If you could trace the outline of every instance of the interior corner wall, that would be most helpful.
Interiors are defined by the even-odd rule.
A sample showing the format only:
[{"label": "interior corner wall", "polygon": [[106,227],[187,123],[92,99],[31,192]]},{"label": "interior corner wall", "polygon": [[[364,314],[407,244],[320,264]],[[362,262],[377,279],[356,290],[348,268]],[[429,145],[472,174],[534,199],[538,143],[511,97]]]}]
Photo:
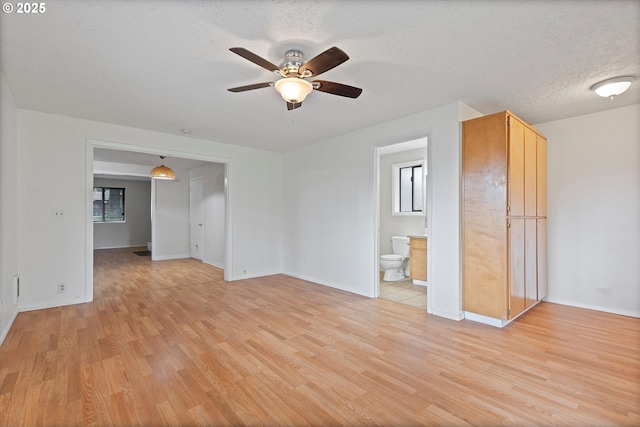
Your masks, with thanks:
[{"label": "interior corner wall", "polygon": [[0,345],[3,342],[18,312],[18,304],[14,304],[14,291],[13,278],[19,271],[18,253],[16,249],[18,245],[18,195],[17,191],[18,169],[17,107],[10,91],[3,76],[0,74]]},{"label": "interior corner wall", "polygon": [[548,140],[548,275],[549,289],[547,301],[621,314],[640,318],[640,104],[537,125],[536,127]]},{"label": "interior corner wall", "polygon": [[460,132],[461,104],[456,102],[420,113],[374,126],[285,153],[283,157],[283,176],[287,177],[283,184],[284,218],[284,271],[288,274],[326,285],[371,297],[375,295],[375,275],[377,271],[375,228],[375,208],[373,147],[423,137],[429,134],[430,155],[433,167],[429,169],[433,182],[433,209],[430,236],[432,256],[430,283],[433,287],[433,314],[457,320],[462,318],[459,256]]},{"label": "interior corner wall", "polygon": [[94,249],[118,248],[142,246],[146,247],[151,240],[151,183],[147,180],[131,180],[117,179],[95,178],[93,187],[125,188],[125,222],[94,223]]},{"label": "interior corner wall", "polygon": [[[187,158],[205,157],[224,159],[230,165],[229,194],[232,213],[229,244],[231,264],[225,270],[225,277],[231,280],[282,272],[281,235],[281,211],[282,207],[281,178],[281,154],[205,140],[26,110],[17,109],[17,128],[19,155],[17,164],[18,200],[18,257],[21,276],[21,310],[31,310],[90,301],[92,296],[89,292],[91,253],[87,253],[88,234],[92,228],[91,218],[87,216],[92,184],[92,165],[86,164],[91,155],[86,151],[92,146],[91,140],[117,144],[133,151],[167,152]],[[43,179],[39,171],[47,169],[51,164],[57,165],[56,173]],[[64,210],[64,219],[52,219],[52,209]],[[57,283],[66,283],[67,293],[57,293]],[[188,174],[180,179],[189,181]]]}]

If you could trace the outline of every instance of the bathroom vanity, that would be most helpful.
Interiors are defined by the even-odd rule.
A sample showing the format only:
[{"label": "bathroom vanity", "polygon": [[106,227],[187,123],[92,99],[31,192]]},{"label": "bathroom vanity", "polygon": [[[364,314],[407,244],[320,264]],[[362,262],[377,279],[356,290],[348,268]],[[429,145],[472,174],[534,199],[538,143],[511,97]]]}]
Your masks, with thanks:
[{"label": "bathroom vanity", "polygon": [[415,236],[409,236],[410,240],[410,266],[411,278],[415,281],[427,282],[427,236]]}]

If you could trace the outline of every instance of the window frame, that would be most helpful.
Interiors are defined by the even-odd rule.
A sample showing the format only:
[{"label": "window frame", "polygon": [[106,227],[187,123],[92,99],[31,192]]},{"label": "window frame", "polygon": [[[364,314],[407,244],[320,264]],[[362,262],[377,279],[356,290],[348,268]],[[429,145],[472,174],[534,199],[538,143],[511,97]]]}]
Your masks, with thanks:
[{"label": "window frame", "polygon": [[[124,223],[126,222],[126,187],[94,186],[92,194],[94,194],[97,189],[101,189],[102,199],[101,197],[102,205],[101,220],[96,220],[94,215],[93,223],[96,224]],[[105,201],[105,190],[122,190],[122,220],[110,220],[112,221],[105,220],[105,211],[104,207]],[[94,202],[96,201],[94,198]]]},{"label": "window frame", "polygon": [[[425,169],[425,160],[416,160],[414,161],[392,164],[392,215],[397,216],[423,216],[425,213],[425,188],[426,184],[425,179],[426,174]],[[412,184],[412,198],[411,196],[412,210],[414,205],[413,194],[415,194],[415,188],[413,187],[415,180],[415,174],[414,172],[417,167],[422,168],[422,172],[420,176],[422,189],[422,209],[409,211],[401,211],[401,177],[400,179],[401,170],[407,168],[412,168],[412,175],[413,179]]]}]

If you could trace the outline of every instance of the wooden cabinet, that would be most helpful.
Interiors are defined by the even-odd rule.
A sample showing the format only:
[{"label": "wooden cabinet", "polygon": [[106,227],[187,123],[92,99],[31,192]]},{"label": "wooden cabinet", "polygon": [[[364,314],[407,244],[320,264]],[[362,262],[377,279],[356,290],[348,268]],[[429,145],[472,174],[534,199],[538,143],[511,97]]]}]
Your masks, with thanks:
[{"label": "wooden cabinet", "polygon": [[409,257],[411,278],[416,280],[427,281],[427,237],[416,237],[410,236],[410,259]]},{"label": "wooden cabinet", "polygon": [[509,111],[462,122],[462,259],[463,305],[466,312],[503,320],[511,319],[529,308],[546,296],[546,139],[527,124]]}]

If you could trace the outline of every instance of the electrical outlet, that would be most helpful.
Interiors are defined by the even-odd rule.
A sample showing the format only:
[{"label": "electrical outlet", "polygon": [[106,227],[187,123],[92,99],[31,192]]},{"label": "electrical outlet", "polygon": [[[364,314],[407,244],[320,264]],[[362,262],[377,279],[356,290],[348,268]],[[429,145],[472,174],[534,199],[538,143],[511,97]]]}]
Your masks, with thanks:
[{"label": "electrical outlet", "polygon": [[59,283],[57,284],[58,288],[58,293],[66,293],[66,284],[64,283]]},{"label": "electrical outlet", "polygon": [[62,209],[53,209],[52,211],[52,215],[53,219],[64,219],[64,213]]}]

